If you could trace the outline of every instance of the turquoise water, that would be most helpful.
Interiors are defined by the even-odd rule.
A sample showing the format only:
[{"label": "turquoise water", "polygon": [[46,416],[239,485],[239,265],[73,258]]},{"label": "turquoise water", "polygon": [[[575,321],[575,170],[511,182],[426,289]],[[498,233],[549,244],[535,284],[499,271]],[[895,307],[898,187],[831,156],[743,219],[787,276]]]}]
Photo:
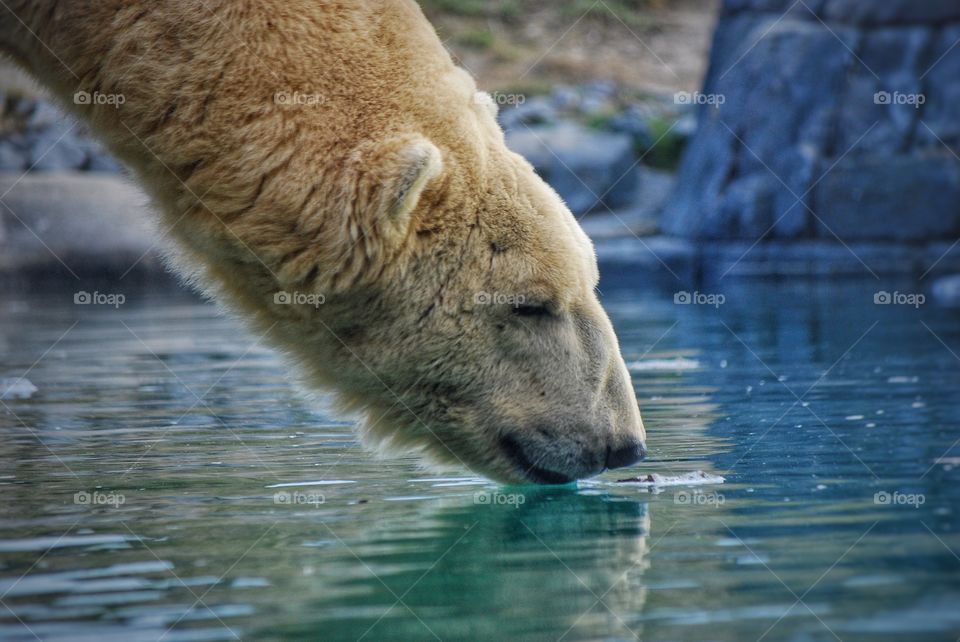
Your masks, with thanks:
[{"label": "turquoise water", "polygon": [[[73,287],[13,289],[0,296],[0,378],[26,378],[38,388],[29,398],[5,399],[0,407],[0,640],[431,640],[482,639],[577,640],[956,640],[960,635],[960,541],[956,511],[960,498],[960,315],[932,306],[874,305],[874,292],[895,286],[874,281],[829,287],[732,284],[711,291],[725,296],[723,305],[675,305],[673,290],[605,282],[603,298],[621,337],[648,428],[649,462],[564,489],[504,488],[466,474],[439,476],[423,472],[410,459],[376,460],[357,446],[347,419],[332,412],[328,397],[307,405],[290,384],[284,364],[232,321],[186,294],[134,285],[101,288],[127,297],[120,307],[73,304]],[[724,476],[726,483],[652,488],[614,483],[625,476],[654,473],[667,480],[695,471]]]}]

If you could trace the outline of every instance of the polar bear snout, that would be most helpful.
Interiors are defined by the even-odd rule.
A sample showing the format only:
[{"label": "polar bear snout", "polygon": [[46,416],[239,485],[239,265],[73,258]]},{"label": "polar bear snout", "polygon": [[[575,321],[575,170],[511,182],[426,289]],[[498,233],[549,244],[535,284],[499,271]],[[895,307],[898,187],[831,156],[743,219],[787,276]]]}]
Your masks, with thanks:
[{"label": "polar bear snout", "polygon": [[609,451],[606,458],[606,468],[611,469],[626,467],[637,463],[646,457],[647,451],[644,443],[638,441]]},{"label": "polar bear snout", "polygon": [[[501,436],[499,445],[502,452],[515,465],[515,473],[523,481],[541,484],[565,484],[575,480],[595,475],[605,470],[626,467],[641,461],[647,454],[645,444],[638,440],[630,440],[627,444],[617,445],[588,437],[596,431],[587,426],[571,435],[548,436],[546,429],[538,428],[532,431],[522,431]],[[531,432],[536,433],[537,437],[524,437]]]},{"label": "polar bear snout", "polygon": [[533,415],[500,432],[499,450],[514,469],[505,478],[519,479],[522,483],[563,484],[597,475],[609,469],[622,468],[635,464],[646,457],[645,433],[633,395],[622,394],[630,390],[629,382],[612,375],[598,397],[576,403],[570,401],[576,397],[574,391],[565,391],[566,403],[551,404],[552,408],[539,416]]}]

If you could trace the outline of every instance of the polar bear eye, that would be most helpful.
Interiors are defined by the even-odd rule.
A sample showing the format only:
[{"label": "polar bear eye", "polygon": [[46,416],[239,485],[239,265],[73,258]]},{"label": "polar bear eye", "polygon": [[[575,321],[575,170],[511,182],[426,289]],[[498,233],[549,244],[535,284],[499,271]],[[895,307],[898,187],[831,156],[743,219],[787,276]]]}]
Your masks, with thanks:
[{"label": "polar bear eye", "polygon": [[546,305],[529,304],[522,304],[511,308],[514,315],[522,317],[548,317],[553,315]]}]

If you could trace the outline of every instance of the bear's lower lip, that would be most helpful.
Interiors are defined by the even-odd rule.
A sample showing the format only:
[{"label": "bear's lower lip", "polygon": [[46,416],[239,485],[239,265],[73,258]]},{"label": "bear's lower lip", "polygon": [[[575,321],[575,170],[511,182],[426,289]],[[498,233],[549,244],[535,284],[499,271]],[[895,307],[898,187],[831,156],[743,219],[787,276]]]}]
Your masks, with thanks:
[{"label": "bear's lower lip", "polygon": [[531,463],[517,439],[510,435],[505,435],[500,438],[500,446],[511,461],[519,467],[523,476],[536,483],[555,485],[566,484],[575,480],[570,476],[537,466]]}]

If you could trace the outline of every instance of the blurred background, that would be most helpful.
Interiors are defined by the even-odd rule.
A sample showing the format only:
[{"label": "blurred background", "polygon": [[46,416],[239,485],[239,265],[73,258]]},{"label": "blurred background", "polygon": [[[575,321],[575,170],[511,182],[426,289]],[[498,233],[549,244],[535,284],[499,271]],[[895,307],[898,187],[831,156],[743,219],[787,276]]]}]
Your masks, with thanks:
[{"label": "blurred background", "polygon": [[[558,191],[596,242],[601,259],[612,266],[622,263],[690,285],[733,276],[877,276],[888,273],[922,278],[945,301],[956,301],[957,282],[936,279],[960,271],[960,251],[954,246],[960,227],[960,174],[956,152],[960,139],[959,5],[941,0],[874,2],[847,0],[597,0],[532,1],[424,0],[421,4],[456,62],[469,70],[498,103],[510,146],[527,157]],[[15,275],[27,270],[126,271],[134,260],[133,272],[156,270],[154,240],[137,223],[118,225],[142,208],[142,199],[123,177],[122,168],[75,122],[65,119],[30,81],[5,65],[0,72],[0,167],[4,206],[0,212],[0,271]]]},{"label": "blurred background", "polygon": [[562,196],[595,243],[601,267],[601,299],[617,331],[648,431],[649,458],[632,470],[612,471],[564,488],[503,488],[463,471],[440,477],[406,456],[376,459],[356,442],[353,423],[322,392],[305,401],[290,378],[288,365],[233,318],[179,285],[158,260],[164,234],[151,231],[145,197],[104,150],[11,66],[0,67],[0,562],[0,640],[439,639],[617,640],[957,640],[960,635],[960,150],[960,3],[955,0],[420,0],[449,52],[496,101],[508,140]]}]

